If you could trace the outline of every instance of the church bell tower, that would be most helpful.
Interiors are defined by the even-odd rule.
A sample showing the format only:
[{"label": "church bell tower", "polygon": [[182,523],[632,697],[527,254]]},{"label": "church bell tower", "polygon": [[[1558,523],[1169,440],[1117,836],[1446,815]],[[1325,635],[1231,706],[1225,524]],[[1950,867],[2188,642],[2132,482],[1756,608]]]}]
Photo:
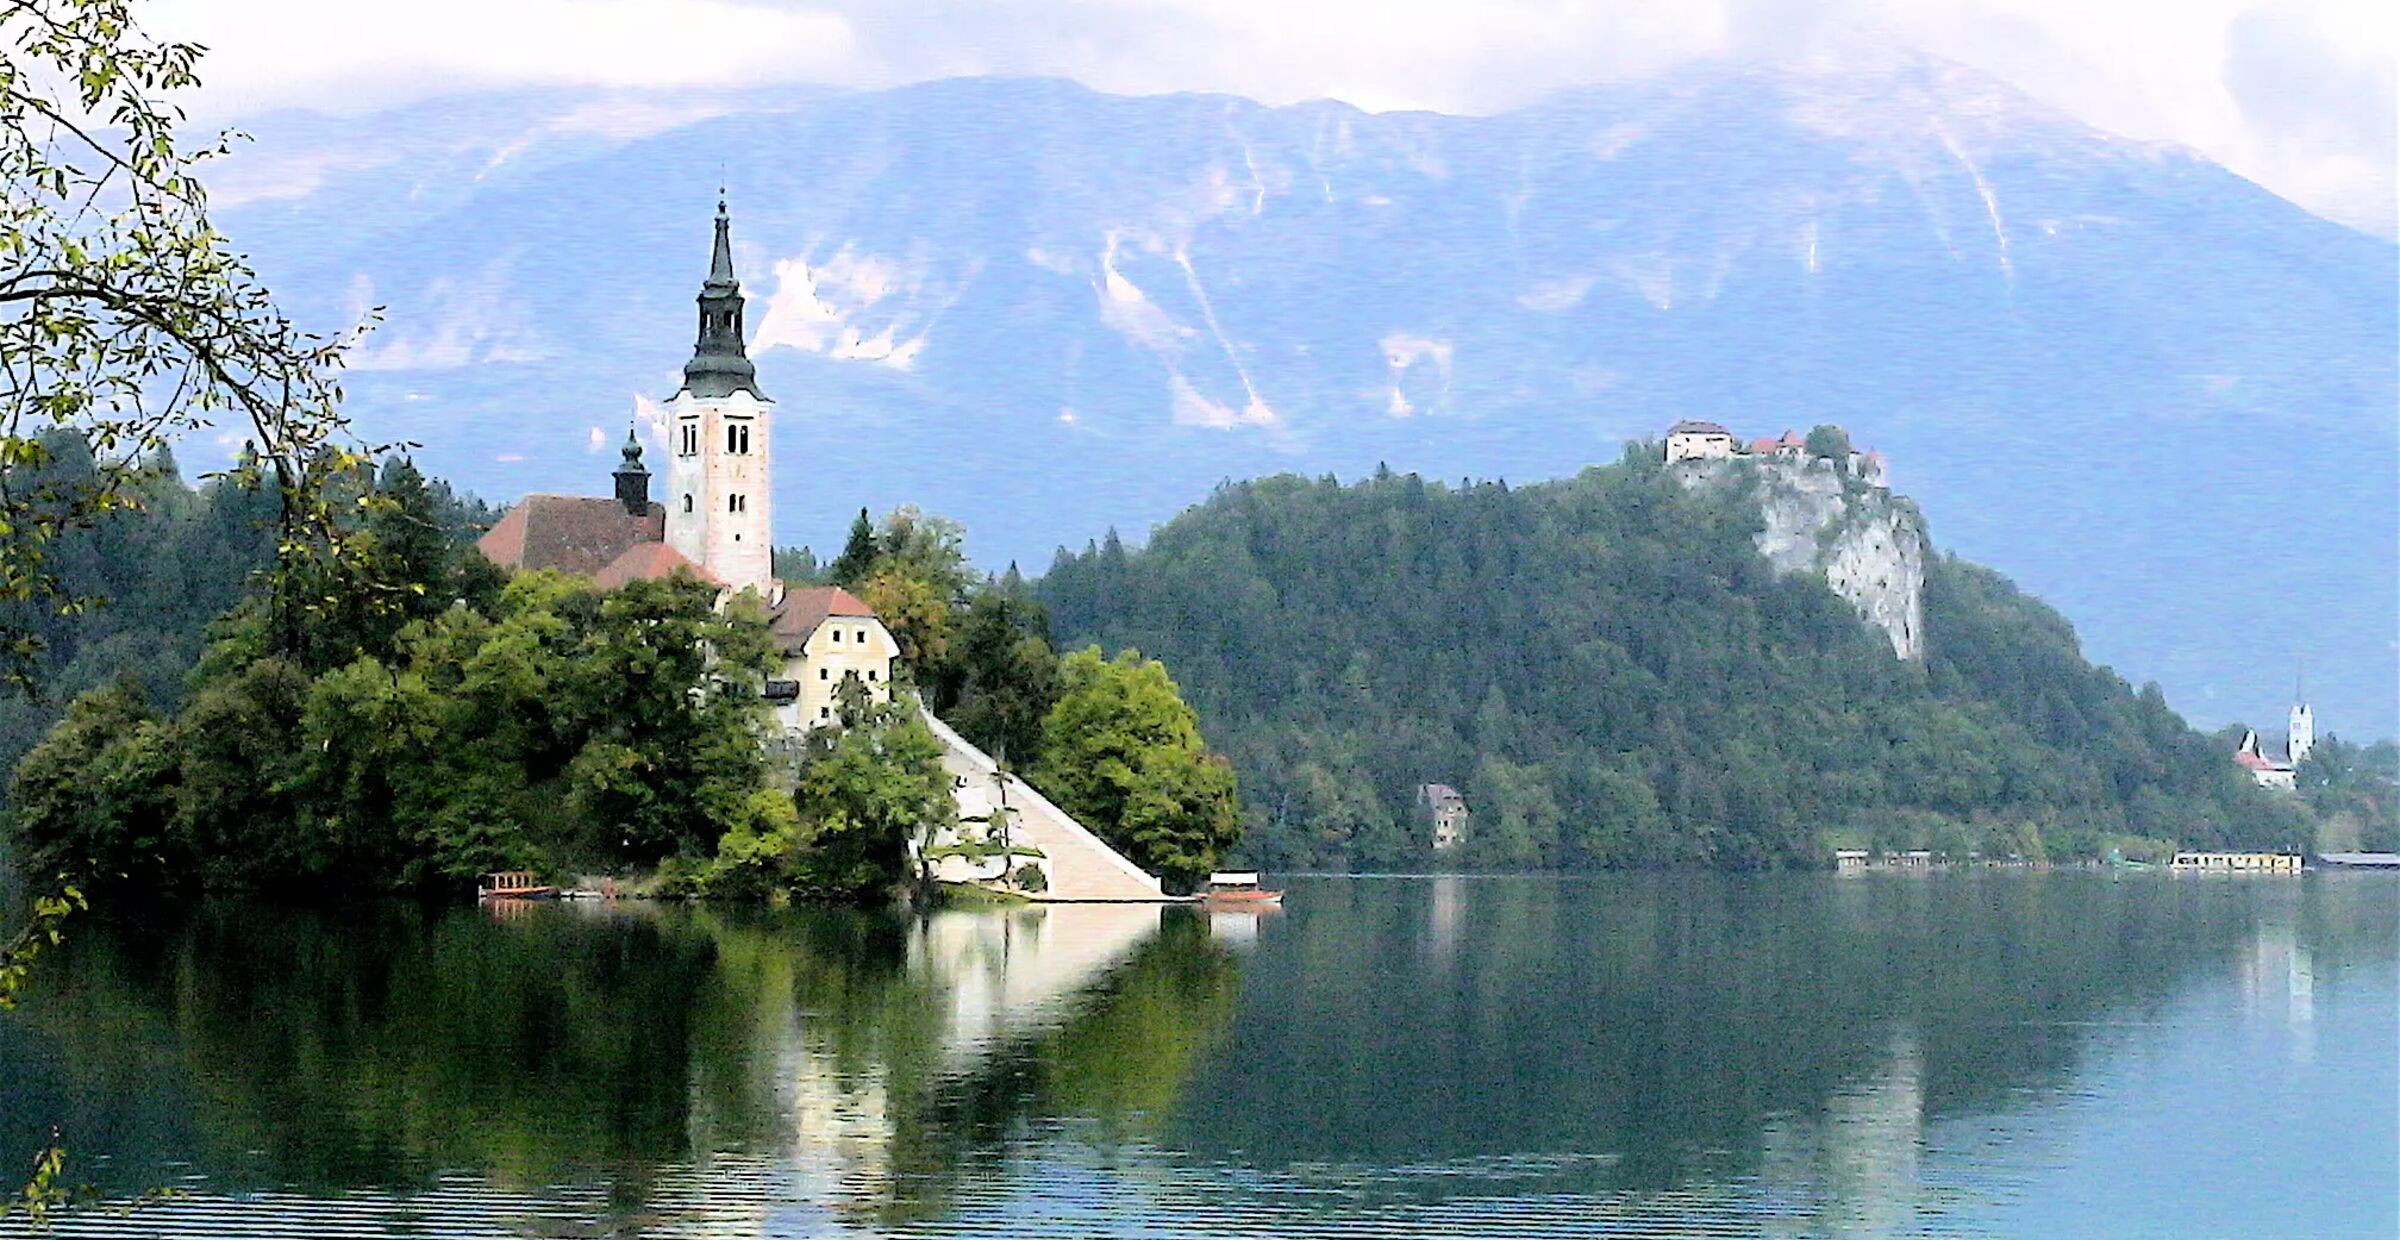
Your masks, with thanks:
[{"label": "church bell tower", "polygon": [[773,594],[770,480],[772,402],[761,394],[744,343],[744,299],[733,269],[727,208],[721,197],[716,214],[710,271],[697,300],[699,321],[694,354],[684,367],[684,384],[665,405],[671,449],[666,505],[666,540],[674,549],[732,589],[753,588],[764,598]]}]

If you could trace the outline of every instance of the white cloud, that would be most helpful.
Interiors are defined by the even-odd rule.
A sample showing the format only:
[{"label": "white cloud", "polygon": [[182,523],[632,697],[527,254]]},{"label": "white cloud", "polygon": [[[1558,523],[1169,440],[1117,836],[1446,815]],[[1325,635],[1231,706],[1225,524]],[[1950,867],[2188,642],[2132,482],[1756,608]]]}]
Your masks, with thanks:
[{"label": "white cloud", "polygon": [[1404,389],[1409,371],[1423,362],[1431,367],[1433,395],[1437,405],[1446,403],[1452,377],[1454,346],[1452,341],[1394,331],[1385,335],[1379,343],[1388,371],[1387,415],[1394,417],[1407,417],[1422,411],[1407,395]]},{"label": "white cloud", "polygon": [[[911,370],[926,345],[931,323],[957,297],[956,289],[944,295],[926,287],[928,282],[891,260],[857,253],[847,244],[830,257],[813,265],[805,256],[776,261],[772,269],[775,280],[751,348],[755,355],[783,346],[836,359],[870,361],[898,370]],[[918,293],[937,299],[927,314],[917,311]],[[863,320],[884,315],[879,328]]]},{"label": "white cloud", "polygon": [[459,91],[543,85],[643,88],[729,88],[779,82],[844,78],[859,64],[859,54],[848,19],[820,9],[725,0],[410,0],[409,4],[327,3],[322,0],[158,0],[143,13],[146,26],[165,36],[198,41],[211,49],[201,73],[209,88],[195,101],[194,112],[205,117],[246,115],[286,105],[352,113]]},{"label": "white cloud", "polygon": [[[475,364],[529,362],[545,356],[534,327],[516,314],[516,300],[511,291],[508,256],[502,256],[467,277],[436,276],[412,297],[396,299],[383,326],[369,335],[348,355],[347,366],[360,371],[452,370]],[[352,301],[373,296],[374,287],[361,276],[352,284]]]},{"label": "white cloud", "polygon": [[1515,301],[1523,308],[1540,311],[1564,311],[1581,303],[1597,280],[1596,276],[1580,275],[1538,283],[1516,297]]},{"label": "white cloud", "polygon": [[[1562,87],[1636,78],[1713,56],[1786,58],[1828,48],[1897,45],[1979,67],[2098,127],[2128,136],[2187,144],[2309,207],[2388,235],[2394,228],[2395,62],[2400,60],[2400,7],[2385,0],[1653,0],[961,0],[580,0],[419,0],[407,5],[328,4],[318,0],[158,0],[145,17],[156,30],[211,46],[195,111],[216,118],[293,105],[352,112],[452,92],[562,84],[637,93],[733,89],[801,82],[871,87],[969,73],[1054,74],[1117,92],[1224,90],[1275,104],[1329,96],[1374,110],[1501,111]],[[1254,181],[1231,175],[1219,190],[1256,202]]]},{"label": "white cloud", "polygon": [[1178,425],[1227,430],[1248,426],[1275,429],[1281,426],[1280,416],[1261,400],[1252,395],[1243,409],[1237,409],[1201,394],[1182,374],[1172,374],[1170,378],[1172,421]]}]

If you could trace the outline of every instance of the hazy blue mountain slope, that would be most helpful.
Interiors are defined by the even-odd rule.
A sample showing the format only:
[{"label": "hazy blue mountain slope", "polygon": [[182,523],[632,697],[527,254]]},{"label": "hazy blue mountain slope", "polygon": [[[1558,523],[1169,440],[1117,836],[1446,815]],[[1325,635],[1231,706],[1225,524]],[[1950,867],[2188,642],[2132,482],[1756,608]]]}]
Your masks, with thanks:
[{"label": "hazy blue mountain slope", "polygon": [[958,80],[877,93],[808,93],[667,105],[528,95],[349,119],[278,117],[265,122],[226,225],[315,319],[334,326],[370,303],[391,307],[350,387],[370,429],[422,441],[428,466],[496,499],[535,489],[599,491],[634,396],[666,397],[686,352],[717,179],[729,181],[761,380],[778,401],[780,537],[829,547],[858,506],[914,501],[964,519],[982,557],[1031,561],[1113,525],[1135,535],[1230,478],[1283,470],[1360,476],[1380,460],[1442,478],[1561,476],[1687,414],[1762,435],[1833,419],[1885,453],[1948,547],[2000,568],[2073,618],[2093,654],[2207,721],[2280,715],[2296,657],[2307,654],[2323,726],[2357,735],[2393,731],[2400,508],[2395,247],[2318,219],[2187,153],[2113,140],[1955,67],[1916,63],[1832,75],[1710,70],[1483,118],[1363,113],[1329,102],[1272,109],[1222,96],[1111,97],[1055,81]]}]

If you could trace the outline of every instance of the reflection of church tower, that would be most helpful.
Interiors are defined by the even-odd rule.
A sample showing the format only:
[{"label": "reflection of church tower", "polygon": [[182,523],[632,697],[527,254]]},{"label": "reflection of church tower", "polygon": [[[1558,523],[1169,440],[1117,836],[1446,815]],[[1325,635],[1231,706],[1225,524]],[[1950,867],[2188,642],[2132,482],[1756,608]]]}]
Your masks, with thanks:
[{"label": "reflection of church tower", "polygon": [[770,468],[772,402],[763,397],[743,344],[744,298],[733,272],[728,213],[721,199],[715,220],[710,272],[698,299],[699,327],[694,355],[684,368],[684,385],[665,406],[672,446],[665,535],[670,546],[727,586],[772,594]]}]

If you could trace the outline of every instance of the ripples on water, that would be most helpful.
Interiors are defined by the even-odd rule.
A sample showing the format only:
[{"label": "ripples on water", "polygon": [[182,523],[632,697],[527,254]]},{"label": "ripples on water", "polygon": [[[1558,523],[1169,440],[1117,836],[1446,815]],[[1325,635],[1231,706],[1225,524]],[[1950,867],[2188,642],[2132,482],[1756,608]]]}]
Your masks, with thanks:
[{"label": "ripples on water", "polygon": [[0,1139],[30,1150],[51,1121],[65,1122],[78,1171],[119,1192],[172,1183],[189,1194],[127,1213],[81,1211],[54,1224],[57,1236],[1594,1236],[2391,1235],[2400,1210],[2394,1055],[2400,884],[2375,875],[2242,880],[1968,875],[1293,881],[1286,915],[1208,919],[1180,909],[1064,908],[907,921],[865,915],[543,907],[512,918],[396,908],[343,917],[211,904],[172,926],[90,929],[26,1009],[0,1024]]}]

